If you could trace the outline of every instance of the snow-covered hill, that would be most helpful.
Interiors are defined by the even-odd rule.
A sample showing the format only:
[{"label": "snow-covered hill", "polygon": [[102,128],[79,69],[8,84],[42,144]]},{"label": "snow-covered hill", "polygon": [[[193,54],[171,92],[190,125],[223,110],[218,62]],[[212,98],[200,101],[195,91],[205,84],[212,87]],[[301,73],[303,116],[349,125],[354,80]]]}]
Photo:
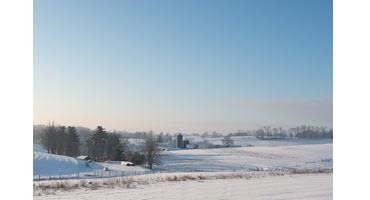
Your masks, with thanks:
[{"label": "snow-covered hill", "polygon": [[[90,162],[78,159],[71,157],[61,155],[49,154],[41,145],[34,144],[33,161],[33,172],[34,180],[42,179],[55,178],[83,178],[106,177],[121,176],[145,174],[151,173],[152,171],[141,166],[124,166],[119,163],[121,162],[108,162],[102,163]],[[109,170],[103,170],[104,168]]]},{"label": "snow-covered hill", "polygon": [[33,154],[33,175],[36,176],[40,175],[41,176],[53,176],[66,175],[70,175],[97,170],[100,170],[104,167],[100,165],[93,162],[90,163],[86,161],[76,159],[76,158],[66,156],[44,153],[46,152],[34,151]]}]

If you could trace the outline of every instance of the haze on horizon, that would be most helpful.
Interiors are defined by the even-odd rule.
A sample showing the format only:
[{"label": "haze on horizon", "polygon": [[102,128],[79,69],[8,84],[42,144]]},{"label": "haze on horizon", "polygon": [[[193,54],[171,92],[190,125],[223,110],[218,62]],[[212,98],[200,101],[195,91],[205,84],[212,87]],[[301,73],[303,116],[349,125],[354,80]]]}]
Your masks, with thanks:
[{"label": "haze on horizon", "polygon": [[332,0],[294,0],[200,1],[193,0],[187,1],[108,1],[72,0],[58,1],[36,0],[34,4],[34,124],[43,124],[54,121],[59,124],[84,126],[91,128],[101,125],[109,129],[136,131],[148,130],[170,132],[193,132],[216,131],[225,132],[257,128],[267,125],[272,126],[291,127],[305,124],[332,127],[333,119],[332,98],[333,94],[332,29]]}]

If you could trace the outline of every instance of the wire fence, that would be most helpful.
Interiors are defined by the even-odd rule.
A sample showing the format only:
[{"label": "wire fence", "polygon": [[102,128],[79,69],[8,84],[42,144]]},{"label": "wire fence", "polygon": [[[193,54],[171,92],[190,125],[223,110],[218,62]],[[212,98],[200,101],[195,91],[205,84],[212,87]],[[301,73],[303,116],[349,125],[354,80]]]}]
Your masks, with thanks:
[{"label": "wire fence", "polygon": [[[92,173],[80,173],[69,175],[64,175],[60,174],[56,176],[45,176],[37,175],[33,177],[33,181],[57,180],[88,179],[99,179],[119,177],[133,177],[141,175],[160,174],[167,174],[172,172],[164,171],[135,171],[128,173],[121,171],[103,172],[95,171]],[[259,172],[282,173],[304,174],[311,173],[332,173],[334,168],[321,168],[319,169],[294,169],[286,170],[288,169],[280,170],[260,170],[238,171],[196,171],[191,171],[181,172],[184,173],[238,173]]]},{"label": "wire fence", "polygon": [[68,174],[66,175],[61,173],[58,175],[51,175],[47,176],[38,174],[33,176],[33,181],[55,180],[59,180],[78,179],[99,179],[117,177],[122,177],[135,176],[147,174],[162,173],[158,171],[147,172],[149,171],[131,171],[128,173],[123,172],[125,171],[94,171],[92,172],[83,172],[75,174]]}]

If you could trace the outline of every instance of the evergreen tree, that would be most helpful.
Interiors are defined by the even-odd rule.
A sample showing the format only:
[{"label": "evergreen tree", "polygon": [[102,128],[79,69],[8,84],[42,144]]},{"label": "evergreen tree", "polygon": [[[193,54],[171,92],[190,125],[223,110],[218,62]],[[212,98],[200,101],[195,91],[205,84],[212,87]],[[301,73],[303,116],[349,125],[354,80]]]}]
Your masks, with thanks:
[{"label": "evergreen tree", "polygon": [[66,154],[67,156],[71,156],[73,157],[78,155],[79,153],[79,136],[77,134],[76,128],[74,127],[69,126],[67,129],[67,133],[66,148]]},{"label": "evergreen tree", "polygon": [[91,140],[92,144],[92,148],[93,158],[97,161],[101,161],[107,158],[107,151],[106,153],[107,147],[107,134],[103,127],[102,126],[98,126],[95,132],[92,136]]}]

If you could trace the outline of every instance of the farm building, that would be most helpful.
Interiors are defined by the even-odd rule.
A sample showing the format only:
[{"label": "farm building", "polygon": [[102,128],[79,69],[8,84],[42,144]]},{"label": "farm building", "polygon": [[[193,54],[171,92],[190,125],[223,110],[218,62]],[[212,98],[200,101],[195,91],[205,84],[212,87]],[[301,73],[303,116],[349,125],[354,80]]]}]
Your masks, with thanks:
[{"label": "farm building", "polygon": [[92,159],[88,156],[86,155],[81,155],[76,158],[82,160],[87,160],[87,161]]}]

